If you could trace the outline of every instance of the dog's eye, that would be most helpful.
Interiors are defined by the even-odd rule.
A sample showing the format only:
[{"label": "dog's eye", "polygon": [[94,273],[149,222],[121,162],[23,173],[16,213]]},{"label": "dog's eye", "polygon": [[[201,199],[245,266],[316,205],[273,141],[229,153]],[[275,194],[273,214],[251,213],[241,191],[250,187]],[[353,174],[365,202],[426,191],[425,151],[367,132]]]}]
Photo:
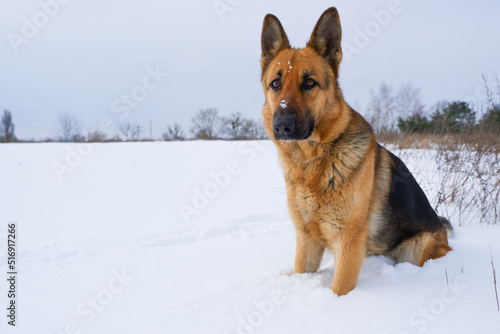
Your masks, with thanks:
[{"label": "dog's eye", "polygon": [[303,84],[303,88],[306,89],[310,89],[316,86],[317,84],[318,83],[314,80],[310,78],[309,78],[305,80]]},{"label": "dog's eye", "polygon": [[270,86],[271,86],[272,89],[276,91],[280,89],[281,85],[280,79],[276,79],[272,81]]}]

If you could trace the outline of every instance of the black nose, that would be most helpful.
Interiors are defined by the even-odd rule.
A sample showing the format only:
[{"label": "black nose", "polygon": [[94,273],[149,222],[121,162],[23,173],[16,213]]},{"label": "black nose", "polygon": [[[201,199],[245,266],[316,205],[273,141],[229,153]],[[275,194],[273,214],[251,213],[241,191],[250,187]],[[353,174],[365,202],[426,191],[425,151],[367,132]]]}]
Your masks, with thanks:
[{"label": "black nose", "polygon": [[292,115],[286,114],[288,115],[281,115],[277,117],[273,120],[273,127],[276,135],[280,137],[286,137],[292,133],[295,129],[295,119]]}]

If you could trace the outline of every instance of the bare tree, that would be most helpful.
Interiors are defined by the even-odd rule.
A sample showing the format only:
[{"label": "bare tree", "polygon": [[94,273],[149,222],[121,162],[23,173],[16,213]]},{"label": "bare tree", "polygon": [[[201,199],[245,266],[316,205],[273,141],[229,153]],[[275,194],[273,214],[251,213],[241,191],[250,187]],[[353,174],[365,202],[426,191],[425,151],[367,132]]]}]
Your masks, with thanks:
[{"label": "bare tree", "polygon": [[231,114],[230,118],[225,118],[225,129],[224,131],[228,138],[234,140],[266,139],[268,138],[268,136],[263,125],[261,121],[257,121],[250,119],[243,118],[240,112]]},{"label": "bare tree", "polygon": [[258,127],[257,123],[253,120],[243,118],[241,112],[235,112],[229,117],[224,119],[225,128],[224,129],[224,133],[228,135],[229,139],[238,140],[249,139],[253,139],[257,137]]},{"label": "bare tree", "polygon": [[254,139],[269,139],[269,136],[266,131],[262,120],[261,119],[256,122],[255,134]]},{"label": "bare tree", "polygon": [[394,115],[395,111],[395,101],[392,86],[385,83],[382,83],[378,90],[377,95],[371,90],[371,100],[369,108],[371,115],[370,120],[374,129],[376,133],[380,133],[393,131],[395,127],[395,119]]},{"label": "bare tree", "polygon": [[[493,92],[489,86],[488,82],[486,78],[483,73],[482,77],[481,75],[484,85],[484,86],[486,93],[486,99],[487,105],[486,109],[493,109],[495,106],[494,97]],[[497,79],[497,86],[498,84],[498,76]]]},{"label": "bare tree", "polygon": [[410,116],[422,115],[424,111],[424,106],[421,100],[421,93],[420,89],[416,87],[410,82],[401,85],[395,97],[395,103],[396,115],[402,118],[406,118]]},{"label": "bare tree", "polygon": [[80,120],[76,116],[71,114],[67,112],[60,113],[56,124],[57,128],[57,133],[60,139],[61,140],[66,142],[75,141],[82,141],[80,140],[83,136],[81,134],[82,128],[82,124]]},{"label": "bare tree", "polygon": [[128,141],[139,141],[141,137],[142,127],[137,123],[128,122],[118,123],[118,127],[121,133],[125,136],[125,140]]},{"label": "bare tree", "polygon": [[218,110],[215,108],[201,109],[192,119],[192,126],[191,131],[193,134],[195,139],[206,139],[211,140],[219,138],[219,135],[223,132],[225,124],[225,120],[218,115]]},{"label": "bare tree", "polygon": [[0,124],[0,142],[2,141],[7,142],[11,142],[16,141],[16,138],[14,132],[15,127],[12,120],[12,115],[10,111],[4,109],[4,113]]},{"label": "bare tree", "polygon": [[254,120],[250,119],[245,119],[242,126],[243,130],[242,137],[241,139],[262,139],[262,136],[265,131],[264,127],[263,127],[262,123],[259,123]]},{"label": "bare tree", "polygon": [[166,132],[163,133],[162,136],[165,141],[176,141],[185,140],[185,136],[181,127],[178,123],[174,123],[174,125],[172,126],[168,126]]},{"label": "bare tree", "polygon": [[500,102],[500,81],[498,77],[498,75],[495,71],[496,87],[497,90],[496,91],[497,98]]},{"label": "bare tree", "polygon": [[432,105],[429,110],[431,113],[438,112],[442,112],[450,102],[449,102],[445,100],[441,100]]}]

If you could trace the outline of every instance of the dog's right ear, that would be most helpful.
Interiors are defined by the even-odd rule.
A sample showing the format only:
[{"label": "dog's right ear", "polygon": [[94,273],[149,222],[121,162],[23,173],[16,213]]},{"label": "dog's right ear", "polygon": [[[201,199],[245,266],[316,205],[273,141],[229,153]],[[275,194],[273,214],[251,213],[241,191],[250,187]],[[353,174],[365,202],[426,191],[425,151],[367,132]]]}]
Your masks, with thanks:
[{"label": "dog's right ear", "polygon": [[289,42],[285,32],[280,22],[277,17],[271,14],[267,14],[264,19],[261,40],[262,51],[261,60],[262,73],[264,73],[266,68],[269,64],[276,56],[281,50],[290,48]]}]

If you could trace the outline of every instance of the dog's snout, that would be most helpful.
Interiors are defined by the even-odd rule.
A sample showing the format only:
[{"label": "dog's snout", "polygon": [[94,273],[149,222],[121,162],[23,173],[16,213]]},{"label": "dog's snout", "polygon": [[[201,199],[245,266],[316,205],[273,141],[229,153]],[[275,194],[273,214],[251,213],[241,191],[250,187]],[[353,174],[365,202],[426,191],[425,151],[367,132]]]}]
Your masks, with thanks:
[{"label": "dog's snout", "polygon": [[296,126],[295,121],[295,117],[292,116],[294,115],[281,115],[275,118],[273,122],[273,126],[275,133],[276,134],[280,136],[286,137],[290,135],[295,129]]}]

